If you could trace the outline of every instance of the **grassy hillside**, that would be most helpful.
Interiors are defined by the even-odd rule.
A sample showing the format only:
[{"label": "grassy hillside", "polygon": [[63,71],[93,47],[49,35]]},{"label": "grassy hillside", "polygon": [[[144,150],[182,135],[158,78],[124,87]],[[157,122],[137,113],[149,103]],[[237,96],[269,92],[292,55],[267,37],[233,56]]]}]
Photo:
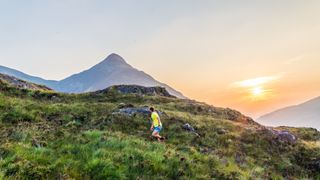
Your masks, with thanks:
[{"label": "grassy hillside", "polygon": [[[298,137],[297,141],[291,142],[285,141],[273,134],[270,130],[255,123],[250,119],[233,110],[213,107],[193,101],[159,96],[146,96],[135,94],[122,94],[115,90],[102,91],[98,93],[92,93],[73,95],[69,95],[46,91],[36,91],[17,89],[0,80],[0,179],[131,179],[268,179],[299,179],[303,178],[320,179],[319,165],[320,161],[320,133],[312,129],[303,129],[282,127],[277,130],[287,130]],[[161,116],[164,126],[163,134],[168,138],[165,143],[159,143],[150,137],[150,123],[147,115],[137,113],[132,115],[121,113],[120,108],[133,106],[138,108],[145,106],[154,106],[162,112]],[[187,123],[194,127],[195,133],[188,131],[182,127]]]}]

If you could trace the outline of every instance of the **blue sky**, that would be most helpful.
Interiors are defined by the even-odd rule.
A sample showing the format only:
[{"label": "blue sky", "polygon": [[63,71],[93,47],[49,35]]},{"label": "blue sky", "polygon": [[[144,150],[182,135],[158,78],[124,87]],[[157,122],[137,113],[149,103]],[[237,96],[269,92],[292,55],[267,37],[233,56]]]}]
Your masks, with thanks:
[{"label": "blue sky", "polygon": [[[6,66],[18,69],[29,74],[57,80],[86,69],[96,64],[109,54],[115,52],[124,57],[128,63],[150,74],[160,81],[167,83],[181,91],[189,97],[216,105],[233,107],[253,116],[257,116],[270,110],[290,104],[297,103],[319,95],[320,83],[320,1],[316,0],[303,1],[299,0],[219,0],[99,0],[0,0],[0,64]],[[264,82],[263,86],[241,89],[232,85],[241,82],[250,82],[259,79],[277,79],[273,81]],[[264,96],[252,98],[251,88],[265,92]]]}]

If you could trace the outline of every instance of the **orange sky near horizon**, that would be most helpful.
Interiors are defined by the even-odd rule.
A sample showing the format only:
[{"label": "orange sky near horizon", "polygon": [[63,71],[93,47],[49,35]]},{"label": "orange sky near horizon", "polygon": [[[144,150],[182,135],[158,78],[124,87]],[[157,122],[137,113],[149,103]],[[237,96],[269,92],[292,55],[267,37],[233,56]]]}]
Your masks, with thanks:
[{"label": "orange sky near horizon", "polygon": [[[320,71],[306,74],[292,73],[285,73],[280,75],[260,77],[252,77],[252,79],[247,79],[231,82],[228,84],[222,84],[218,88],[198,89],[188,85],[181,85],[181,89],[183,89],[186,95],[197,100],[205,102],[212,105],[233,108],[245,114],[254,118],[257,118],[269,112],[285,107],[302,103],[316,97],[320,96]],[[319,66],[315,66],[316,69]]]},{"label": "orange sky near horizon", "polygon": [[[157,79],[168,84],[181,91],[188,97],[217,106],[234,108],[251,117],[255,118],[280,108],[301,103],[313,98],[320,96],[320,1],[308,1],[308,3],[300,1],[287,1],[283,2],[275,1],[265,1],[261,3],[243,3],[239,6],[231,5],[226,9],[203,13],[178,19],[153,34],[152,38],[129,51],[127,58],[133,60],[133,65],[151,74]],[[245,86],[235,85],[240,82],[259,78],[267,78],[261,83]],[[145,62],[142,66],[141,62]]]}]

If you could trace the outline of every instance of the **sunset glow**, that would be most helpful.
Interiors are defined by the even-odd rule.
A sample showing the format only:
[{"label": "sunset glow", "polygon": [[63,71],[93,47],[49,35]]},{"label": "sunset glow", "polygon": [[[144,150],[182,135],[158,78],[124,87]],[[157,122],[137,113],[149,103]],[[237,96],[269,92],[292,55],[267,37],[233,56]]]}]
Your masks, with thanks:
[{"label": "sunset glow", "polygon": [[261,87],[256,87],[252,89],[252,95],[258,97],[258,96],[262,96],[264,91],[263,91]]},{"label": "sunset glow", "polygon": [[[319,96],[320,92],[320,20],[320,1],[314,0],[306,1],[290,0],[278,1],[274,0],[262,1],[201,1],[179,0],[170,2],[160,1],[143,1],[143,7],[135,1],[123,0],[125,1],[99,1],[98,5],[89,1],[44,1],[40,3],[25,1],[4,1],[0,7],[1,14],[0,19],[1,24],[0,33],[0,64],[29,74],[47,79],[60,80],[84,70],[98,63],[111,53],[117,53],[125,59],[127,63],[179,91],[189,98],[201,101],[211,105],[236,109],[249,116],[255,118],[279,108],[300,103],[312,98]],[[14,7],[18,11],[8,10],[7,5]]]},{"label": "sunset glow", "polygon": [[256,87],[256,91],[257,90],[260,89],[261,91],[261,87],[257,87],[258,86],[269,82],[272,81],[276,80],[280,78],[280,76],[267,76],[265,77],[261,77],[245,80],[233,83],[233,85],[243,87]]},{"label": "sunset glow", "polygon": [[261,77],[249,79],[232,83],[231,86],[233,87],[234,91],[242,91],[243,93],[241,96],[245,99],[252,101],[257,101],[266,100],[269,98],[268,96],[272,95],[272,91],[270,90],[266,90],[265,87],[269,85],[269,87],[271,83],[281,78],[280,76],[264,76],[266,77]]}]

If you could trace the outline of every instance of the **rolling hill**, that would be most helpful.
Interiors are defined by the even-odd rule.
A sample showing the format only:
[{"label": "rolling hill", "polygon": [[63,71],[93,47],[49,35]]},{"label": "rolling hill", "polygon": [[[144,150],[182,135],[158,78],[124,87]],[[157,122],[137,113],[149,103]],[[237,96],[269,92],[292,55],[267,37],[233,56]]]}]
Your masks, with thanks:
[{"label": "rolling hill", "polygon": [[267,114],[257,119],[257,122],[270,126],[283,126],[304,127],[311,127],[316,128],[320,131],[320,97],[318,97],[298,105],[286,107]]}]

